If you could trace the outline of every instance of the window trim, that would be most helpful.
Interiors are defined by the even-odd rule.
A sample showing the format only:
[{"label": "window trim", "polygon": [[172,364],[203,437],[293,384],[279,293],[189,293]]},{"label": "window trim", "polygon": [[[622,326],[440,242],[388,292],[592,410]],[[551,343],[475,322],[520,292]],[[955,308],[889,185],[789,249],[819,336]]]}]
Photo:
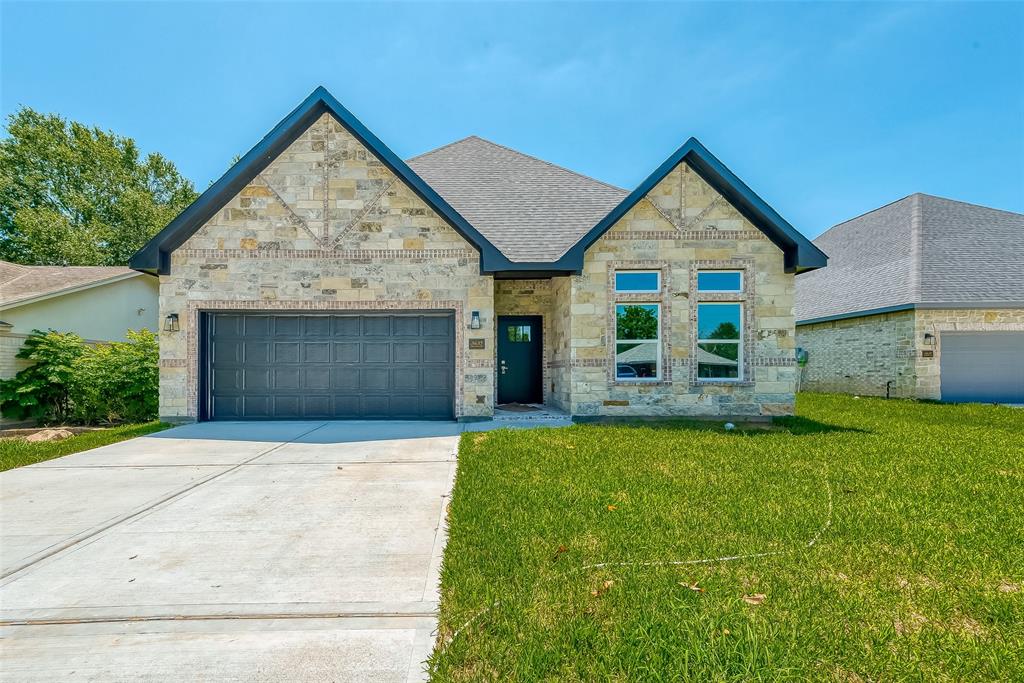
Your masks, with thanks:
[{"label": "window trim", "polygon": [[[697,303],[695,338],[696,342],[694,348],[699,352],[701,344],[718,343],[737,344],[737,377],[733,378],[725,377],[701,377],[699,368],[700,363],[696,355],[693,361],[695,365],[696,379],[698,383],[720,382],[731,383],[740,383],[745,381],[744,364],[745,347],[744,343],[745,327],[745,322],[744,318],[745,310],[744,302],[738,301],[701,301]],[[700,306],[737,306],[739,310],[739,334],[737,340],[708,339],[700,337]]]},{"label": "window trim", "polygon": [[[613,381],[619,383],[639,383],[662,382],[664,375],[662,352],[662,315],[663,307],[661,301],[625,301],[621,302],[617,301],[614,305],[614,335],[612,351],[614,366]],[[632,339],[620,340],[618,336],[618,310],[619,306],[655,306],[657,313],[657,330],[655,339],[640,340]],[[631,343],[655,345],[655,351],[656,373],[654,377],[618,377],[617,345],[620,343]]]},{"label": "window trim", "polygon": [[[662,280],[662,271],[659,269],[639,269],[617,268],[613,270],[613,289],[615,294],[638,294],[657,295],[661,293],[663,285]],[[652,274],[656,274],[657,285],[655,289],[644,289],[640,290],[632,289],[619,289],[618,284],[617,277],[619,273]]]},{"label": "window trim", "polygon": [[[701,294],[743,294],[745,291],[745,273],[743,269],[727,268],[702,268],[697,270],[696,281],[697,292]],[[739,275],[740,281],[739,288],[734,290],[708,289],[701,289],[699,283],[701,273],[734,273]]]}]

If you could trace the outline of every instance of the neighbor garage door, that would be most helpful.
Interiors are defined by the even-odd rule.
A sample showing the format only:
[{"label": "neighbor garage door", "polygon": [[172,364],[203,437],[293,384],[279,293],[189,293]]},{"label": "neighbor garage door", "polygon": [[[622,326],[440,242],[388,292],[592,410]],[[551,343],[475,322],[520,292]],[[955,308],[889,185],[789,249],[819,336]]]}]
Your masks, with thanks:
[{"label": "neighbor garage door", "polygon": [[207,338],[206,418],[217,420],[284,419],[452,419],[454,398],[454,328],[451,314],[301,314],[209,313],[204,325]]},{"label": "neighbor garage door", "polygon": [[940,343],[941,397],[943,401],[962,402],[981,402],[1024,403],[1024,332],[941,332]]}]

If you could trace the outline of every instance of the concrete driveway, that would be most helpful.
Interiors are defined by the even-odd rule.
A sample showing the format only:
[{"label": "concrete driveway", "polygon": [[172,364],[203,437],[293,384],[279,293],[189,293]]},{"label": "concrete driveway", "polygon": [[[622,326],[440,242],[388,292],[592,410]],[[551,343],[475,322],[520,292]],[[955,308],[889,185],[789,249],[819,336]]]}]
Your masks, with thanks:
[{"label": "concrete driveway", "polygon": [[275,423],[210,423],[187,426],[0,474],[0,635],[0,675],[5,680],[247,680],[404,681],[425,679],[423,664],[433,646],[439,565],[444,543],[443,516],[454,475],[459,425],[452,423],[281,422]]}]

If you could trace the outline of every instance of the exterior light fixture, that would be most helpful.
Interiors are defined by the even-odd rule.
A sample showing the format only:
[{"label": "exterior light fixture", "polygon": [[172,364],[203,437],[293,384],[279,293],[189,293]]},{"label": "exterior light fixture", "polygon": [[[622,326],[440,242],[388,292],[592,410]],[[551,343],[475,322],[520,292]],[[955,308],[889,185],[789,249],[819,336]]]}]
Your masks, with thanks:
[{"label": "exterior light fixture", "polygon": [[170,314],[166,316],[163,328],[165,332],[176,332],[180,330],[179,323],[179,318],[178,314]]},{"label": "exterior light fixture", "polygon": [[470,329],[477,330],[481,329],[481,320],[479,311],[472,311],[471,314]]},{"label": "exterior light fixture", "polygon": [[924,333],[924,344],[928,346],[934,346],[936,342],[935,336],[930,333]]}]

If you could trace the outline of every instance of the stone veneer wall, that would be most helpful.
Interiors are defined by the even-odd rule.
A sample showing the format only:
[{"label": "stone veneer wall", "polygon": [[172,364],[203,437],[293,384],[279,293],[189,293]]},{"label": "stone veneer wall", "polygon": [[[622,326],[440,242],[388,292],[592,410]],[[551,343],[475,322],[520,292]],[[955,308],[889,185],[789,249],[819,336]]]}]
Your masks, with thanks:
[{"label": "stone veneer wall", "polygon": [[571,412],[571,382],[570,361],[572,353],[571,306],[572,279],[568,277],[558,277],[551,280],[552,307],[552,320],[550,326],[550,341],[549,345],[551,352],[549,363],[550,389],[550,401],[557,408],[567,412]]},{"label": "stone veneer wall", "polygon": [[940,367],[942,348],[942,332],[947,331],[1024,331],[1024,309],[916,309],[915,327],[916,337],[919,341],[923,340],[925,332],[936,336],[933,358],[917,357],[915,363],[917,378],[917,397],[924,399],[939,399],[941,395],[941,382]]},{"label": "stone veneer wall", "polygon": [[891,381],[890,395],[894,397],[916,397],[917,383],[914,310],[897,312],[797,326],[797,345],[808,351],[808,362],[801,370],[800,389],[805,391],[845,393],[880,396],[886,395],[886,384]]},{"label": "stone veneer wall", "polygon": [[552,295],[551,280],[496,280],[494,284],[494,296],[495,326],[498,317],[506,315],[535,315],[542,316],[543,374],[543,399],[546,404],[550,401],[552,392],[550,373],[551,353]]},{"label": "stone veneer wall", "polygon": [[439,217],[331,116],[325,114],[171,256],[171,273],[160,278],[160,315],[179,313],[181,330],[174,333],[161,332],[160,416],[172,419],[195,419],[197,411],[197,317],[200,310],[452,310],[456,316],[456,416],[489,416],[493,410],[493,330],[486,327],[471,336],[485,339],[486,349],[468,349],[467,312],[477,309],[485,320],[494,319],[494,278],[479,275],[479,253]]},{"label": "stone veneer wall", "polygon": [[[571,278],[570,340],[571,408],[573,415],[780,415],[793,413],[796,372],[794,353],[794,275],[784,272],[783,253],[684,162],[670,173],[586,253],[583,274]],[[697,300],[704,301],[738,301],[744,304],[744,372],[742,381],[698,380],[692,358],[696,355],[695,324]],[[614,375],[615,302],[659,302],[662,306],[662,380],[657,382],[616,381]],[[613,275],[616,269],[661,269],[663,290],[659,295],[615,295]],[[745,290],[741,295],[696,294],[696,271],[715,268],[744,271]]]}]

